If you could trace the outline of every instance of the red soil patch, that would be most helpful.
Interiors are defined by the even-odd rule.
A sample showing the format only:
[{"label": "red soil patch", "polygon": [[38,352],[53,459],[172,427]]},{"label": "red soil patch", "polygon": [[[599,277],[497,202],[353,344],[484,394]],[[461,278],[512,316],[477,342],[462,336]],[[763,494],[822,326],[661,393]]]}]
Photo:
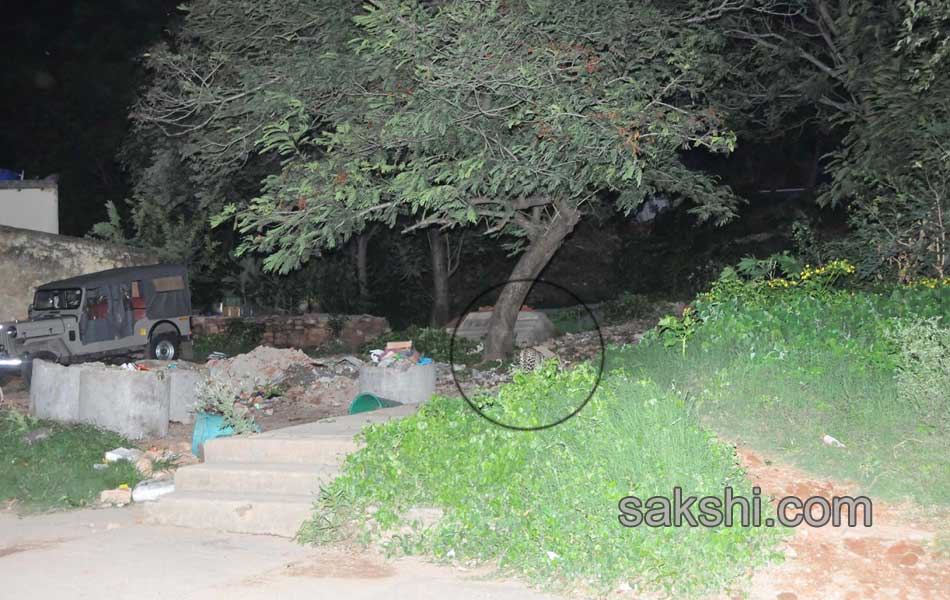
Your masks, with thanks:
[{"label": "red soil patch", "polygon": [[[940,531],[947,532],[946,521],[935,515],[923,515],[920,508],[910,505],[896,505],[875,501],[873,497],[873,525],[869,527],[831,527],[813,528],[801,525],[785,544],[786,562],[758,570],[752,578],[750,592],[752,598],[791,600],[809,598],[852,600],[871,598],[894,598],[908,600],[950,598],[950,558],[936,553],[933,542]],[[753,483],[761,487],[763,494],[777,498],[794,495],[804,500],[810,497],[857,496],[856,486],[817,478],[791,466],[767,461],[748,448],[738,448],[739,457]]]}]

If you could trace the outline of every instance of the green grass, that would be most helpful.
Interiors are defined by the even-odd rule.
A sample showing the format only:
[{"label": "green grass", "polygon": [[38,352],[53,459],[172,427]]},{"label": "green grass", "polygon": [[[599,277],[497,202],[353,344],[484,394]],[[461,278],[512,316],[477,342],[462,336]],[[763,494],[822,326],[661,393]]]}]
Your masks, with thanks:
[{"label": "green grass", "polygon": [[[892,500],[910,499],[924,505],[950,505],[950,425],[945,414],[923,412],[917,404],[904,400],[896,378],[898,353],[885,333],[897,317],[945,315],[950,320],[950,288],[942,292],[903,290],[885,293],[855,292],[810,293],[785,292],[762,301],[728,299],[712,307],[698,303],[707,321],[688,342],[685,357],[655,342],[611,354],[609,363],[652,378],[665,387],[673,386],[694,396],[704,423],[729,439],[740,440],[819,475],[854,481],[873,498]],[[846,448],[829,447],[821,441],[826,433],[845,443]],[[945,390],[945,406],[950,408],[950,390]]]},{"label": "green grass", "polygon": [[[411,507],[441,507],[445,517],[433,528],[401,532],[387,543],[392,552],[429,553],[437,557],[496,562],[501,570],[515,573],[533,581],[553,585],[581,583],[603,591],[621,581],[678,595],[712,591],[737,584],[750,567],[774,556],[770,548],[782,532],[774,529],[735,528],[623,528],[619,523],[618,501],[626,495],[669,497],[677,485],[687,494],[722,496],[724,486],[732,486],[738,494],[750,494],[751,485],[739,468],[732,447],[717,442],[711,432],[700,427],[692,406],[681,396],[650,381],[615,372],[608,375],[587,407],[576,417],[556,427],[532,432],[511,431],[477,416],[461,399],[435,398],[412,417],[366,430],[366,448],[348,458],[342,475],[327,488],[315,516],[301,531],[302,541],[327,542],[355,532],[363,539],[381,538],[407,524],[402,517]],[[595,378],[594,369],[586,365],[560,376],[549,370],[523,375],[504,387],[485,412],[512,425],[529,426],[551,421],[586,395]]]},{"label": "green grass", "polygon": [[[93,465],[102,461],[105,452],[120,446],[129,446],[129,442],[121,436],[86,426],[70,426],[44,421],[37,422],[12,411],[0,411],[0,503],[15,499],[15,508],[22,513],[87,506],[96,502],[100,491],[117,487],[122,484],[134,485],[141,479],[133,464],[122,462],[112,464],[103,470],[94,470]],[[44,427],[52,432],[48,439],[28,445],[22,441],[24,433]]]},{"label": "green grass", "polygon": [[[874,499],[898,500],[908,497],[924,505],[950,503],[950,432],[946,427],[926,420],[897,401],[898,393],[892,376],[887,373],[859,373],[862,365],[858,360],[828,355],[822,365],[807,365],[794,354],[772,364],[756,364],[728,354],[688,348],[686,358],[659,346],[617,352],[614,361],[625,364],[694,395],[704,423],[727,438],[744,443],[817,474],[855,482]],[[827,433],[846,444],[846,449],[827,446],[820,440]]]}]

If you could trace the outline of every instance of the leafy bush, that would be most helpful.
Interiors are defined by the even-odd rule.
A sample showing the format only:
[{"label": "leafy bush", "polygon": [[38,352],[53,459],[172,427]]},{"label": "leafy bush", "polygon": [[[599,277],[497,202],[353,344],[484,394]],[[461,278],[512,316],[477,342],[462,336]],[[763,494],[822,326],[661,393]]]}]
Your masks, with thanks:
[{"label": "leafy bush", "polygon": [[259,431],[259,427],[248,413],[247,408],[238,402],[238,397],[229,385],[209,378],[200,384],[197,391],[197,400],[195,406],[196,411],[223,416],[225,427],[231,427],[235,434],[247,433]]},{"label": "leafy bush", "polygon": [[902,319],[897,321],[889,336],[899,349],[897,376],[901,400],[915,406],[924,413],[939,419],[950,418],[950,328],[941,326],[941,317],[932,317],[928,319]]},{"label": "leafy bush", "polygon": [[[370,340],[361,346],[360,351],[364,355],[373,349],[383,348],[387,342],[412,340],[416,349],[422,354],[429,357],[438,362],[449,362],[450,346],[452,342],[452,333],[440,328],[420,327],[412,326],[404,330],[389,332]],[[454,360],[456,364],[473,364],[479,362],[481,358],[477,349],[479,344],[467,339],[459,337],[455,339],[454,352]]]},{"label": "leafy bush", "polygon": [[603,307],[605,324],[617,324],[636,319],[649,317],[652,313],[653,309],[653,304],[646,295],[625,292],[618,297],[605,303]]},{"label": "leafy bush", "polygon": [[[751,486],[737,466],[733,449],[700,427],[688,401],[646,379],[634,380],[617,371],[605,380],[584,410],[559,426],[534,432],[510,431],[479,417],[460,399],[436,397],[411,417],[364,430],[366,448],[347,458],[342,475],[325,490],[313,519],[303,526],[300,536],[305,541],[329,541],[356,532],[363,540],[384,539],[391,552],[427,552],[446,559],[496,561],[502,570],[518,572],[535,581],[580,580],[604,588],[624,579],[644,589],[665,588],[680,595],[727,586],[750,566],[765,560],[780,531],[763,528],[623,528],[618,522],[618,501],[625,496],[669,496],[675,486],[682,486],[684,495],[722,495],[724,486],[733,486],[737,494],[748,494]],[[567,398],[582,399],[595,380],[594,368],[585,365],[570,372],[545,371],[520,374],[485,407],[487,414],[513,424],[539,424],[564,413]],[[444,513],[440,521],[427,529],[406,516],[412,507],[439,507]]]},{"label": "leafy bush", "polygon": [[765,259],[757,259],[753,257],[744,257],[735,268],[736,272],[748,279],[770,279],[778,277],[794,276],[801,271],[802,265],[799,260],[785,252],[781,254],[775,254]]}]

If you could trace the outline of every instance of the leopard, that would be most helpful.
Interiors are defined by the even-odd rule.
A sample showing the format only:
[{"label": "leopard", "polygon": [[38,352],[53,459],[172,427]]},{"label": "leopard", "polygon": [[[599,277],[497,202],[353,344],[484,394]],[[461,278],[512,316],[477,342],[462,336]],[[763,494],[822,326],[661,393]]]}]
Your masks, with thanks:
[{"label": "leopard", "polygon": [[540,369],[547,360],[554,359],[560,364],[560,359],[554,352],[544,345],[527,347],[520,350],[517,364],[520,369],[527,372],[534,371]]}]

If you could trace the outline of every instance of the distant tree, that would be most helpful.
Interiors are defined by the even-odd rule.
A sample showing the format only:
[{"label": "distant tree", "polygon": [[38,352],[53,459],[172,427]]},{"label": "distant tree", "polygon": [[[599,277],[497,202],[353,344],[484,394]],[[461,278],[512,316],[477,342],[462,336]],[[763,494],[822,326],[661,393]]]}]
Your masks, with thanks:
[{"label": "distant tree", "polygon": [[851,236],[837,249],[858,261],[864,275],[905,279],[922,275],[942,275],[948,271],[950,160],[946,139],[950,129],[950,36],[950,4],[941,1],[921,0],[726,0],[713,3],[703,2],[691,21],[715,24],[724,35],[732,39],[730,85],[721,88],[723,102],[741,122],[739,127],[758,126],[771,133],[804,127],[816,131],[835,131],[841,143],[824,157],[832,181],[818,197],[822,205],[848,205]]},{"label": "distant tree", "polygon": [[[605,207],[628,213],[653,194],[661,193],[690,200],[697,217],[722,222],[733,216],[734,196],[711,176],[685,168],[680,153],[692,148],[728,153],[735,141],[707,96],[717,77],[721,37],[647,1],[531,2],[401,2],[378,0],[355,18],[361,32],[351,51],[340,49],[324,59],[345,64],[336,98],[318,107],[306,93],[276,97],[290,108],[261,128],[262,148],[284,157],[281,171],[265,179],[262,193],[247,206],[231,204],[217,220],[236,218],[245,239],[241,248],[268,253],[267,267],[283,271],[294,269],[316,248],[329,248],[374,220],[392,225],[405,214],[415,220],[408,229],[478,227],[487,235],[506,235],[522,248],[509,280],[534,280],[583,216]],[[513,325],[531,284],[507,284],[496,303],[486,343],[486,358],[500,358],[511,348]],[[321,131],[311,125],[316,112],[330,125]]]}]

